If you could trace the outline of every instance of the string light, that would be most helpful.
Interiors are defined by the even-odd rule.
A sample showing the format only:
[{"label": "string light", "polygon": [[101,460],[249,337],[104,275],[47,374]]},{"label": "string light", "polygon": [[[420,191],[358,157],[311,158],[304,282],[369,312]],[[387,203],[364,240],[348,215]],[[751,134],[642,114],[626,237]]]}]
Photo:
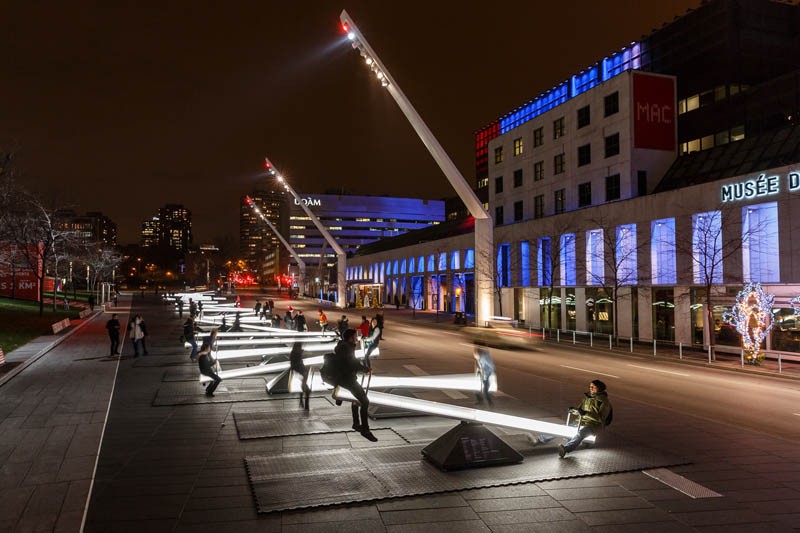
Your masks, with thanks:
[{"label": "string light", "polygon": [[749,282],[738,294],[731,310],[723,313],[722,317],[725,322],[735,327],[742,337],[742,345],[748,362],[755,364],[763,360],[764,355],[761,351],[761,345],[774,325],[771,313],[774,301],[774,295],[766,294],[759,283]]}]

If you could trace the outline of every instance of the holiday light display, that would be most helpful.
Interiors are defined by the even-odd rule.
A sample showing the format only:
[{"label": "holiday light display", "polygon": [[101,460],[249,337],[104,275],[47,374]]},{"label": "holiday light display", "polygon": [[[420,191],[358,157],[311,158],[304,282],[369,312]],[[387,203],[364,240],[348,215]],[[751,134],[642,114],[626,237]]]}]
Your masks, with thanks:
[{"label": "holiday light display", "polygon": [[741,335],[746,360],[752,364],[758,364],[764,357],[760,347],[773,325],[771,312],[774,300],[774,295],[766,294],[759,283],[750,282],[738,294],[732,309],[723,313],[723,320],[734,327]]}]

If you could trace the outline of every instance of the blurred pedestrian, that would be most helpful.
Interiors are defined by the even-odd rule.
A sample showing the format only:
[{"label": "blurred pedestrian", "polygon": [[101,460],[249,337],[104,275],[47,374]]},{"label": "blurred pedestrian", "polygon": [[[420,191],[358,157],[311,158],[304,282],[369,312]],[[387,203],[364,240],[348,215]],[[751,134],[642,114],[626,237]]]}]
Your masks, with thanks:
[{"label": "blurred pedestrian", "polygon": [[298,332],[303,332],[308,330],[307,324],[302,310],[298,310],[294,318],[295,330]]},{"label": "blurred pedestrian", "polygon": [[95,299],[93,292],[88,295],[87,301],[90,311],[94,311]]},{"label": "blurred pedestrian", "polygon": [[120,323],[117,318],[117,314],[112,314],[111,319],[107,321],[106,328],[108,331],[110,342],[110,356],[119,355],[120,327]]},{"label": "blurred pedestrian", "polygon": [[381,339],[381,330],[377,318],[373,318],[370,325],[369,335],[366,339],[367,350],[365,356],[365,364],[367,368],[371,368],[370,356],[378,346]]},{"label": "blurred pedestrian", "polygon": [[309,410],[310,394],[311,390],[308,384],[309,368],[304,365],[303,358],[303,350],[301,341],[296,341],[293,345],[290,355],[290,369],[302,377],[300,401],[300,406],[304,408],[305,412]]},{"label": "blurred pedestrian", "polygon": [[482,393],[476,393],[477,403],[482,404],[485,398],[490,407],[494,404],[489,391],[491,381],[491,377],[495,371],[495,366],[487,347],[475,345],[473,356],[476,362],[476,373],[480,376]]},{"label": "blurred pedestrian", "polygon": [[134,351],[134,357],[139,357],[141,349],[147,356],[147,352],[144,345],[146,333],[146,326],[140,314],[137,314],[132,321],[129,322],[128,326],[129,336],[132,342]]},{"label": "blurred pedestrian", "polygon": [[183,313],[184,303],[182,297],[178,299],[177,303],[179,314],[179,319],[183,319]]},{"label": "blurred pedestrian", "polygon": [[326,331],[328,323],[327,317],[322,309],[318,309],[319,317],[319,318],[318,322],[321,328],[321,332],[323,333]]},{"label": "blurred pedestrian", "polygon": [[340,336],[349,328],[349,320],[346,315],[342,315],[341,319],[338,321],[337,325],[337,329]]},{"label": "blurred pedestrian", "polygon": [[290,330],[294,330],[294,323],[292,315],[292,307],[290,306],[287,310],[284,317],[284,326],[285,328]]},{"label": "blurred pedestrian", "polygon": [[189,316],[183,326],[183,334],[185,341],[191,345],[192,349],[190,356],[191,361],[195,361],[198,350],[199,351],[196,339],[196,333],[202,331],[197,326],[194,318]]},{"label": "blurred pedestrian", "polygon": [[365,315],[362,315],[362,321],[358,328],[358,332],[359,332],[361,337],[364,338],[369,337],[370,323]]},{"label": "blurred pedestrian", "polygon": [[257,299],[254,308],[254,313],[257,317],[260,315],[262,306],[261,302],[258,300]]}]

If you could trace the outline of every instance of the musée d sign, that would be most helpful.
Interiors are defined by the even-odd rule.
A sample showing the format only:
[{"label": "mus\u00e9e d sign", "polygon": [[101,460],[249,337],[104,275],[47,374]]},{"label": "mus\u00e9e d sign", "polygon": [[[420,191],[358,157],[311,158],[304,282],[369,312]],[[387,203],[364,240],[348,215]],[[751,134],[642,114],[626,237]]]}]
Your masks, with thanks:
[{"label": "mus\u00e9e d sign", "polygon": [[800,172],[791,172],[786,175],[786,180],[781,180],[779,175],[766,176],[766,174],[761,173],[758,177],[736,183],[726,184],[721,187],[721,199],[722,203],[757,198],[772,195],[781,192],[781,183],[784,182],[786,190],[790,192],[800,191]]}]

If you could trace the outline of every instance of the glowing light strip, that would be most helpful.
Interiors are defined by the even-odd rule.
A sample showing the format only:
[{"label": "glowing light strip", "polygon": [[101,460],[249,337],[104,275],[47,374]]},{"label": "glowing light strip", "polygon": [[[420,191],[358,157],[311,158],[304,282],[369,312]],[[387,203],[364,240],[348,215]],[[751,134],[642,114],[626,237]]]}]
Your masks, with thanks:
[{"label": "glowing light strip", "polygon": [[[291,351],[291,347],[285,346],[286,347],[262,348],[230,349],[219,350],[216,354],[217,360],[229,360],[256,357],[263,357],[281,355],[289,355]],[[332,351],[335,346],[330,343],[318,343],[316,344],[305,344],[302,349],[306,352],[322,352],[327,353]]]},{"label": "glowing light strip", "polygon": [[[337,339],[328,337],[301,337],[297,338],[287,337],[277,338],[243,339],[217,340],[216,347],[227,349],[232,346],[263,346],[267,347],[278,346],[284,346],[298,342],[303,344],[308,343],[325,343],[330,344],[331,350],[336,346]],[[191,347],[191,343],[185,342],[184,345],[187,348]]]},{"label": "glowing light strip", "polygon": [[[457,374],[455,375],[423,376],[406,377],[384,376],[373,375],[369,381],[370,389],[424,389],[453,390],[477,392],[482,390],[481,380],[475,374]],[[318,372],[314,372],[312,380],[309,384],[313,391],[323,391],[333,389],[330,385],[323,382]],[[301,392],[301,378],[293,373],[294,377],[289,388],[290,392]],[[497,392],[497,383],[493,375],[490,384],[490,391]],[[364,378],[362,385],[366,387],[367,378]],[[296,381],[296,389],[292,389],[292,384]]]},{"label": "glowing light strip", "polygon": [[[220,370],[216,373],[223,379],[228,379],[277,373],[281,372],[290,368],[290,363],[287,361],[275,363],[263,364],[256,366],[225,370]],[[321,366],[324,362],[324,356],[321,355],[303,358],[303,361],[306,367],[317,366]],[[356,350],[355,355],[357,359],[364,359],[364,350]],[[202,383],[210,382],[212,379],[201,374],[199,380]],[[379,355],[379,348],[371,354],[371,359]]]},{"label": "glowing light strip", "polygon": [[330,338],[337,338],[336,334],[330,331],[322,332],[297,332],[292,330],[280,329],[275,329],[271,331],[226,332],[218,332],[218,338],[269,338],[292,337],[318,337],[327,339]]},{"label": "glowing light strip", "polygon": [[[436,402],[377,392],[370,390],[367,394],[371,404],[388,406],[471,422],[475,422],[513,428],[527,431],[571,438],[578,432],[576,427],[552,423],[521,417],[457,406]],[[356,401],[349,391],[337,387],[332,395],[336,399],[346,401]]]}]

